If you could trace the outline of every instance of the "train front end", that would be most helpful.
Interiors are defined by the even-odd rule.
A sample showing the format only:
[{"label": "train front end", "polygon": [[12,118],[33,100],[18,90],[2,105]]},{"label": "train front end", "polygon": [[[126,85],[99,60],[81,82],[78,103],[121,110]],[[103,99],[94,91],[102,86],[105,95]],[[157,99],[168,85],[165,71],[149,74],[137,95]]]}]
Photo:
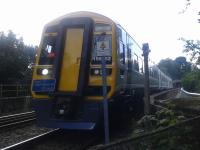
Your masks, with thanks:
[{"label": "train front end", "polygon": [[47,127],[56,128],[72,129],[91,130],[96,127],[102,115],[102,92],[101,59],[98,55],[100,53],[106,53],[107,91],[108,100],[113,95],[115,84],[116,69],[115,68],[115,60],[116,52],[112,49],[115,49],[115,40],[114,42],[115,35],[112,21],[105,17],[100,15],[88,13],[75,13],[66,17],[62,17],[46,25],[43,32],[41,42],[36,55],[36,64],[34,67],[32,83],[32,96],[33,98],[32,103],[36,112],[38,125]]}]

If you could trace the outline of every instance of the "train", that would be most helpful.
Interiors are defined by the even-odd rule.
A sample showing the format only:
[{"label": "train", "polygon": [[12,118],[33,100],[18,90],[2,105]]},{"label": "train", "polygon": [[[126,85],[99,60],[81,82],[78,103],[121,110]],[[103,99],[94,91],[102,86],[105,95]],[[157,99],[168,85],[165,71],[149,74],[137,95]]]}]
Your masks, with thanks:
[{"label": "train", "polygon": [[[142,52],[141,48],[131,36],[124,29],[119,23],[103,15],[92,12],[82,11],[67,14],[56,19],[46,24],[43,30],[41,41],[36,53],[35,64],[33,69],[32,84],[32,105],[36,112],[38,126],[54,128],[59,128],[73,130],[92,130],[96,128],[101,121],[103,116],[102,67],[102,55],[105,59],[105,68],[107,85],[106,86],[106,98],[108,102],[109,113],[116,117],[124,111],[133,112],[139,108],[134,97],[142,96],[144,92],[144,72]],[[172,88],[172,79],[166,75],[149,59],[149,73],[150,91],[162,90]]]}]

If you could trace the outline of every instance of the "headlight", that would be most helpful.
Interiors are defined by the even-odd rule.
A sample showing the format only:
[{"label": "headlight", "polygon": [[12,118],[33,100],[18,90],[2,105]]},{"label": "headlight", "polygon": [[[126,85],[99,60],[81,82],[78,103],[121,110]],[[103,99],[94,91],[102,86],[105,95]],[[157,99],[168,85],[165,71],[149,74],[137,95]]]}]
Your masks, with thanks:
[{"label": "headlight", "polygon": [[[100,76],[102,75],[102,69],[100,68],[91,68],[90,73],[91,75]],[[112,71],[112,69],[110,68],[106,68],[106,75],[111,75]]]},{"label": "headlight", "polygon": [[100,72],[99,69],[94,69],[94,73],[95,75],[99,75]]},{"label": "headlight", "polygon": [[48,69],[43,69],[42,71],[42,75],[47,75],[49,73]]},{"label": "headlight", "polygon": [[45,76],[48,75],[52,75],[52,68],[38,68],[37,71],[37,75],[41,75]]}]

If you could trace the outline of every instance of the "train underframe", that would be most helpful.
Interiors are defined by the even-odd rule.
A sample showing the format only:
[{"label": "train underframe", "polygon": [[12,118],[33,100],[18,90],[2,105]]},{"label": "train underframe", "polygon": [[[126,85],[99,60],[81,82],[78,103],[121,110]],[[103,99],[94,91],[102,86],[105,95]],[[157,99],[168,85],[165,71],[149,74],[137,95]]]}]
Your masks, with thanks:
[{"label": "train underframe", "polygon": [[101,101],[93,101],[83,100],[82,102],[80,98],[70,98],[72,99],[61,97],[56,97],[58,98],[46,99],[33,99],[32,102],[33,107],[36,112],[37,118],[37,123],[39,126],[43,126],[51,128],[61,128],[65,129],[84,130],[93,130],[97,125],[99,121],[100,116],[102,113],[102,108]]},{"label": "train underframe", "polygon": [[[96,128],[100,124],[103,119],[103,101],[99,100],[98,101],[85,99],[82,97],[53,97],[49,99],[32,99],[32,106],[36,112],[37,118],[37,123],[39,126],[43,126],[51,128],[58,128],[80,130],[92,130]],[[143,114],[143,90],[139,88],[133,96],[128,92],[124,92],[123,94],[119,92],[114,96],[108,100],[109,104],[109,115],[110,119],[118,119],[124,115],[129,115],[137,117]]]}]

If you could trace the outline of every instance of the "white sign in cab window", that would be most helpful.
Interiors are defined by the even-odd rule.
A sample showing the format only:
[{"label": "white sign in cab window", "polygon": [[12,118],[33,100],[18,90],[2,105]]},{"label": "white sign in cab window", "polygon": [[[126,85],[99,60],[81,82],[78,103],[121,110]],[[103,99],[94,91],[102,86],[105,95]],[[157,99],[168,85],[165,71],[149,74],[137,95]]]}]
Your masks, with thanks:
[{"label": "white sign in cab window", "polygon": [[111,56],[111,51],[110,47],[109,43],[110,45],[109,41],[98,41],[97,44],[97,56]]}]

